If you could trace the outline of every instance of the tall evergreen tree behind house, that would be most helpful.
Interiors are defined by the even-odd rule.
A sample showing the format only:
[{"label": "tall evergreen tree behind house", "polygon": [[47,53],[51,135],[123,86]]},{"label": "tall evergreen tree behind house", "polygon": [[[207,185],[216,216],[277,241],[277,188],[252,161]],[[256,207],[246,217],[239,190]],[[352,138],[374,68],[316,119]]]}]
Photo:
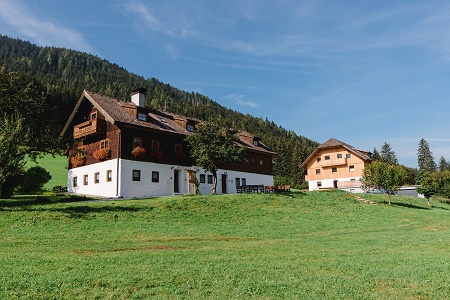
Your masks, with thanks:
[{"label": "tall evergreen tree behind house", "polygon": [[439,161],[438,167],[440,172],[448,171],[450,170],[449,165],[450,167],[450,162],[446,160],[442,155]]},{"label": "tall evergreen tree behind house", "polygon": [[419,143],[418,152],[417,150],[418,164],[419,170],[422,171],[433,172],[437,170],[437,168],[436,164],[434,160],[434,157],[429,147],[429,145],[427,141],[423,138],[422,138]]},{"label": "tall evergreen tree behind house", "polygon": [[[74,107],[83,89],[89,90],[122,100],[128,101],[130,91],[138,87],[143,87],[147,89],[146,106],[162,110],[168,103],[168,111],[178,114],[199,119],[237,130],[243,130],[262,138],[263,142],[274,151],[279,154],[274,157],[275,165],[274,174],[276,178],[283,178],[286,184],[299,185],[304,182],[304,170],[300,170],[297,157],[301,157],[302,161],[312,153],[319,144],[305,137],[288,130],[267,119],[258,118],[226,108],[204,95],[194,92],[183,91],[161,82],[156,78],[145,78],[129,72],[117,65],[95,56],[80,52],[66,49],[51,47],[39,47],[30,43],[0,35],[0,66],[5,65],[8,71],[14,71],[20,75],[38,79],[47,89],[49,93],[42,101],[46,101],[47,106],[54,117],[50,118],[54,124],[50,128],[56,132],[60,132]],[[45,141],[51,141],[50,137]]]},{"label": "tall evergreen tree behind house", "polygon": [[374,147],[372,155],[372,159],[375,161],[380,161],[381,156],[379,152],[376,148],[377,147]]},{"label": "tall evergreen tree behind house", "polygon": [[386,142],[382,145],[380,156],[380,161],[389,163],[394,164],[398,164],[398,161],[396,153],[392,150],[391,146]]}]

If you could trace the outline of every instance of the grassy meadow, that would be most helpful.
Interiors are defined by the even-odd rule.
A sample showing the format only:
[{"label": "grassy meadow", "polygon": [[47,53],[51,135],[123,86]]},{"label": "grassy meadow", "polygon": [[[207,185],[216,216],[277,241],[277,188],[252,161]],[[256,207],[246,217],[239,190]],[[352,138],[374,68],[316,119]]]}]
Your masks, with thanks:
[{"label": "grassy meadow", "polygon": [[353,195],[338,191],[324,192],[295,192],[284,194],[252,194],[166,197],[153,199],[70,202],[75,199],[23,197],[0,201],[0,299],[146,299],[424,299],[444,299],[450,296],[450,205],[433,201],[429,210],[424,199],[394,196],[392,206],[388,206],[384,195],[365,195],[366,199],[377,202],[375,206],[360,202]]}]

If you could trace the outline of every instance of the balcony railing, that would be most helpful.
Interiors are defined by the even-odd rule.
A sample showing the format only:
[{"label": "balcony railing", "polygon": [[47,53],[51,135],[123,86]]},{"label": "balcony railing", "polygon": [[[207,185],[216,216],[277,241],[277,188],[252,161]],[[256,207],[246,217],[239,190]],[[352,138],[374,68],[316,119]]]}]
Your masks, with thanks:
[{"label": "balcony railing", "polygon": [[106,121],[102,119],[96,119],[94,120],[90,120],[82,123],[78,125],[74,126],[74,134],[73,132],[74,139],[82,138],[91,135],[96,135],[105,134],[106,130]]},{"label": "balcony railing", "polygon": [[347,159],[345,158],[337,158],[339,159],[327,160],[322,160],[320,163],[321,167],[327,167],[343,165],[347,164]]}]

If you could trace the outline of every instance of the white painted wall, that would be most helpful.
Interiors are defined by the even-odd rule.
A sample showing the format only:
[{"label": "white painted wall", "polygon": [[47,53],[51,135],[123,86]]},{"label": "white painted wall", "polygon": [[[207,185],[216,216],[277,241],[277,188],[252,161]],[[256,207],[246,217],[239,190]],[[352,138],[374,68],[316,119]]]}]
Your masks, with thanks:
[{"label": "white painted wall", "polygon": [[[117,197],[117,159],[113,159],[104,162],[100,162],[96,164],[69,169],[68,173],[67,186],[68,192],[79,194],[107,197]],[[112,181],[106,182],[107,170],[112,170]],[[99,172],[99,183],[94,183],[94,176],[96,172]],[[73,177],[77,177],[78,187],[73,186]],[[88,174],[88,184],[84,186],[84,176]]]},{"label": "white painted wall", "polygon": [[[169,165],[120,159],[120,160],[115,159],[86,166],[70,169],[68,173],[67,188],[69,192],[80,194],[107,197],[139,198],[163,196],[168,195],[183,194],[187,194],[187,174],[185,166]],[[246,178],[246,185],[254,185],[258,184],[267,185],[274,185],[273,176],[226,170],[218,170],[217,194],[222,194],[222,174],[226,173],[227,177],[226,192],[230,194],[236,193],[236,184],[235,179],[240,177],[242,185],[242,178]],[[207,176],[211,174],[198,167],[189,167],[190,170],[196,171],[196,177],[200,183],[200,174],[205,174],[205,183],[200,184],[199,191],[202,194],[210,194],[212,189],[212,185],[207,183]],[[174,193],[174,169],[179,171],[178,181],[179,193]],[[140,181],[133,181],[133,170],[140,170],[141,176]],[[159,182],[152,182],[152,171],[159,172]],[[112,182],[106,182],[106,174],[107,170],[112,170]],[[100,172],[100,183],[94,184],[94,173]],[[73,177],[78,177],[78,187],[73,187]],[[88,175],[88,185],[84,185],[83,181],[84,175]],[[191,193],[193,193],[193,186],[191,186]]]}]

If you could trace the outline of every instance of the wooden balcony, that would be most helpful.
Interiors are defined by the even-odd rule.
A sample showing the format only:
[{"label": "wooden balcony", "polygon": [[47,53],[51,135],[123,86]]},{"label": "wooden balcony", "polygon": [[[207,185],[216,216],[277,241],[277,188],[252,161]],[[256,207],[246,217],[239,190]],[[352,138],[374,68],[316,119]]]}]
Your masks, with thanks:
[{"label": "wooden balcony", "polygon": [[347,163],[347,159],[345,158],[337,158],[339,159],[322,160],[320,163],[321,167],[331,167],[335,166],[346,165]]},{"label": "wooden balcony", "polygon": [[85,137],[91,135],[101,135],[106,133],[106,121],[102,119],[96,119],[94,120],[90,120],[82,123],[78,125],[74,126],[74,131],[73,135],[74,139],[77,139]]}]

